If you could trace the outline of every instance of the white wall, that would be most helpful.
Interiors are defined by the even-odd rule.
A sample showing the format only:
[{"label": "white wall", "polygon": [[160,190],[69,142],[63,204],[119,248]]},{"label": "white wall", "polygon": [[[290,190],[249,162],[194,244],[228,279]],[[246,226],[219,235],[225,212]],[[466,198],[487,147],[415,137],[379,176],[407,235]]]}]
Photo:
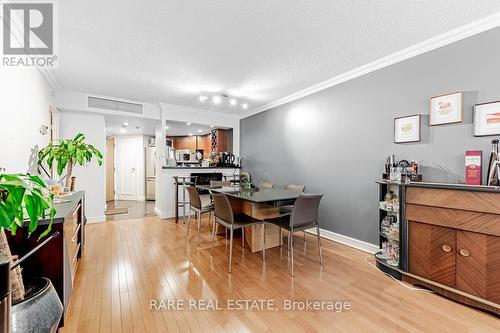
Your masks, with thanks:
[{"label": "white wall", "polygon": [[51,97],[50,87],[38,70],[34,69],[13,68],[0,68],[0,114],[2,118],[0,125],[1,140],[0,149],[0,167],[6,168],[6,172],[10,173],[29,172],[34,172],[36,164],[34,157],[40,149],[47,145],[49,141],[49,134],[43,135],[39,132],[40,125],[49,125],[49,107],[55,103]]},{"label": "white wall", "polygon": [[[105,158],[102,166],[98,166],[97,162],[94,160],[89,164],[83,167],[75,166],[73,170],[73,175],[76,176],[76,189],[86,191],[86,215],[89,223],[105,221],[105,169]],[[60,114],[60,138],[63,139],[73,138],[76,134],[81,133],[85,134],[86,142],[95,146],[105,157],[106,141],[105,124],[104,115],[100,114],[85,112],[76,112],[62,111]]]}]

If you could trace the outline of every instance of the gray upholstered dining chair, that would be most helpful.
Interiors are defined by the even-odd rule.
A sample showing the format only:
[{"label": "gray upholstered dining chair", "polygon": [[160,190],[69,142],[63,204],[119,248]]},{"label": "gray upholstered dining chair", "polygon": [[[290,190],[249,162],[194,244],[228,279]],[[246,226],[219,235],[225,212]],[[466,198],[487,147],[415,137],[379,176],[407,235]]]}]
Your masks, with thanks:
[{"label": "gray upholstered dining chair", "polygon": [[266,246],[265,241],[265,226],[263,221],[252,217],[242,213],[234,215],[229,200],[225,194],[213,193],[215,221],[213,226],[212,245],[211,250],[213,255],[213,248],[218,224],[222,225],[230,231],[230,248],[228,268],[228,272],[231,273],[233,245],[233,236],[234,230],[242,229],[242,247],[244,247],[245,238],[244,237],[244,231],[245,227],[259,224],[264,225],[262,229],[263,243],[263,251],[262,258],[265,262],[265,250]]},{"label": "gray upholstered dining chair", "polygon": [[191,218],[191,212],[194,211],[197,216],[197,228],[198,230],[197,243],[199,243],[199,238],[201,226],[201,218],[203,213],[209,213],[209,223],[211,220],[211,215],[214,210],[213,204],[203,205],[201,198],[195,186],[190,186],[186,188],[188,192],[189,198],[189,207],[190,207],[188,215],[188,220],[186,236],[188,240],[189,234],[189,230]]},{"label": "gray upholstered dining chair", "polygon": [[302,231],[316,226],[318,247],[320,260],[320,264],[323,265],[323,259],[321,245],[321,240],[319,230],[318,214],[319,206],[323,194],[315,195],[301,194],[296,200],[291,213],[292,214],[282,215],[278,217],[265,220],[265,223],[271,223],[289,231],[288,238],[288,242],[290,250],[289,253],[290,263],[290,275],[294,277],[293,244],[293,233],[296,231]]},{"label": "gray upholstered dining chair", "polygon": [[270,189],[274,188],[274,184],[272,182],[264,181],[266,180],[261,180],[259,184],[259,188],[266,189]]},{"label": "gray upholstered dining chair", "polygon": [[[293,206],[294,201],[282,201],[280,202],[275,203],[277,204],[275,205],[279,207],[279,213],[283,215],[284,214],[289,214],[292,212]],[[285,191],[303,193],[305,190],[305,185],[303,184],[288,184],[284,186]],[[304,243],[306,243],[306,232],[304,229],[303,234]],[[281,238],[281,228],[280,230],[280,240]]]},{"label": "gray upholstered dining chair", "polygon": [[[291,213],[293,206],[293,202],[284,201],[276,203],[278,207],[279,205],[280,214],[284,214]],[[285,191],[303,193],[305,190],[305,185],[301,184],[288,184],[284,186]]]}]

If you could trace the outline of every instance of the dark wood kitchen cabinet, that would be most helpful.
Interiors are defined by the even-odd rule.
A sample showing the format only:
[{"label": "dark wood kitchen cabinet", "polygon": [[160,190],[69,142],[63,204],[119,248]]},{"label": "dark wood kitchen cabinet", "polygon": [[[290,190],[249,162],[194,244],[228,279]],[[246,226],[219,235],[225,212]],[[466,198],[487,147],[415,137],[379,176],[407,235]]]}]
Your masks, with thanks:
[{"label": "dark wood kitchen cabinet", "polygon": [[172,137],[174,149],[179,150],[193,150],[193,151],[197,149],[196,142],[196,136],[180,136],[178,137]]}]

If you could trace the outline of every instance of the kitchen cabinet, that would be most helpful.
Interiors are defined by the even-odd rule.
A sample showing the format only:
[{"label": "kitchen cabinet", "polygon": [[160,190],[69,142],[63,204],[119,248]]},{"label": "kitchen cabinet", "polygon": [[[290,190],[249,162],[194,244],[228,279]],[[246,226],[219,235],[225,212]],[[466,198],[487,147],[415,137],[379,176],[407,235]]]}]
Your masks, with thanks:
[{"label": "kitchen cabinet", "polygon": [[177,137],[172,137],[173,141],[173,145],[174,149],[179,150],[196,150],[196,136],[181,136]]},{"label": "kitchen cabinet", "polygon": [[200,136],[198,136],[198,142],[197,149],[202,149],[204,153],[204,158],[207,159],[208,159],[211,152],[211,136],[209,133],[208,135]]}]

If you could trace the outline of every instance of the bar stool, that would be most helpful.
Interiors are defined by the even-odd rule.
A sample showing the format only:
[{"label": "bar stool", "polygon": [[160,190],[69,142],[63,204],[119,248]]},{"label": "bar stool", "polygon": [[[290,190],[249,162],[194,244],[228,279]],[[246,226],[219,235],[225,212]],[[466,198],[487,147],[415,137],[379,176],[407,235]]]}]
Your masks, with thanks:
[{"label": "bar stool", "polygon": [[[179,207],[183,207],[183,212],[184,224],[186,221],[186,207],[190,204],[186,199],[186,186],[196,186],[197,176],[173,176],[174,181],[175,193],[175,223],[178,223],[179,216],[178,211]],[[179,186],[182,186],[182,201],[179,201]]]}]

